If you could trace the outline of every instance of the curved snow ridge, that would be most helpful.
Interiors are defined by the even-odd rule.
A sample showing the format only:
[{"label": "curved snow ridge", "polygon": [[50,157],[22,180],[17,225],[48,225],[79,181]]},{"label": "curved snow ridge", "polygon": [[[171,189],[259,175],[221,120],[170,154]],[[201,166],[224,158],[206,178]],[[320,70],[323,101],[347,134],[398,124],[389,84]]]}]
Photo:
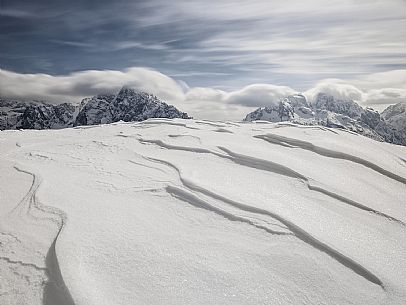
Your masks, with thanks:
[{"label": "curved snow ridge", "polygon": [[150,120],[142,121],[142,122],[135,125],[133,126],[152,125],[166,125],[177,126],[192,129],[196,130],[200,130],[201,129],[193,126],[189,126],[187,123],[183,123],[167,120],[160,120],[156,119],[154,120],[148,119]]},{"label": "curved snow ridge", "polygon": [[178,150],[196,153],[205,153],[214,155],[231,161],[237,164],[256,169],[270,172],[291,178],[297,179],[304,183],[309,190],[318,192],[345,204],[379,216],[406,226],[405,223],[398,219],[385,213],[381,212],[331,191],[312,184],[310,179],[288,167],[278,163],[254,157],[236,153],[222,146],[216,146],[227,154],[225,155],[209,149],[196,147],[179,146],[166,143],[161,140],[155,140],[137,139],[142,143],[147,143],[154,144],[167,149]]},{"label": "curved snow ridge", "polygon": [[194,206],[200,208],[213,212],[229,220],[243,222],[274,235],[294,235],[286,232],[272,230],[265,226],[257,224],[250,220],[246,218],[230,213],[207,202],[201,199],[195,195],[191,193],[174,186],[166,186],[166,191],[173,196]]},{"label": "curved snow ridge", "polygon": [[166,143],[161,140],[157,140],[149,139],[138,138],[138,141],[143,144],[154,144],[160,147],[172,150],[177,150],[190,152],[195,153],[203,153],[212,154],[218,156],[222,158],[226,158],[231,159],[226,155],[224,155],[220,153],[213,151],[209,149],[197,147],[182,146],[174,145]]},{"label": "curved snow ridge", "polygon": [[173,138],[184,138],[188,137],[196,140],[200,143],[201,143],[201,139],[200,137],[188,134],[168,134],[168,137]]},{"label": "curved snow ridge", "polygon": [[309,183],[308,184],[308,188],[313,191],[319,192],[321,193],[344,203],[365,211],[376,214],[385,218],[386,218],[391,221],[394,221],[404,226],[406,226],[406,224],[402,221],[385,213],[376,210],[357,202],[351,199],[345,197],[333,192],[327,190],[319,186],[313,185]]},{"label": "curved snow ridge", "polygon": [[[255,207],[238,202],[215,193],[202,187],[197,185],[183,176],[179,168],[175,165],[165,160],[147,157],[149,160],[163,164],[173,169],[178,173],[180,181],[185,188],[205,195],[214,199],[219,200],[233,207],[246,212],[268,216],[275,219],[284,225],[298,238],[316,249],[325,253],[343,265],[372,283],[380,286],[384,291],[385,289],[383,282],[375,275],[365,267],[351,258],[342,253],[313,236],[300,227],[290,221],[271,211]],[[202,206],[213,211],[213,206],[210,205],[194,195],[180,191],[180,189],[169,186],[165,189],[170,193],[175,195],[194,205]]]},{"label": "curved snow ridge", "polygon": [[200,121],[195,121],[196,124],[206,125],[214,127],[224,128],[227,127],[226,124],[222,124],[221,122],[221,124],[209,121],[206,121],[202,120]]},{"label": "curved snow ridge", "polygon": [[234,132],[228,129],[224,128],[219,128],[214,130],[215,132],[228,133],[233,134]]},{"label": "curved snow ridge", "polygon": [[[275,128],[292,127],[302,129],[309,129],[325,131],[331,132],[338,135],[339,133],[333,129],[321,126],[305,125],[300,125],[292,123],[279,123],[275,125]],[[359,134],[353,133],[357,135]]]},{"label": "curved snow ridge", "polygon": [[[33,179],[32,185],[24,197],[10,213],[16,213],[24,211],[25,214],[37,221],[42,221],[47,220],[57,224],[58,230],[54,239],[46,255],[45,264],[46,268],[41,268],[32,264],[28,264],[18,261],[17,263],[24,266],[34,267],[45,272],[49,280],[46,284],[44,290],[44,304],[55,304],[56,301],[58,305],[73,305],[75,304],[71,295],[64,282],[60,269],[55,249],[56,242],[61,233],[67,218],[65,213],[59,209],[54,207],[46,206],[37,201],[36,194],[42,182],[41,178],[32,172],[22,169],[17,166],[13,166],[17,171],[31,175]],[[33,215],[34,210],[47,214],[42,218]]]},{"label": "curved snow ridge", "polygon": [[304,181],[309,180],[305,176],[295,171],[290,168],[275,162],[268,160],[261,159],[254,157],[236,153],[226,148],[221,146],[216,146],[221,150],[228,154],[235,163],[245,166],[261,170],[267,171],[281,175],[292,178],[295,178]]},{"label": "curved snow ridge", "polygon": [[373,213],[386,218],[390,220],[406,226],[404,222],[384,213],[371,208],[355,201],[316,185],[311,183],[314,181],[303,175],[283,165],[267,160],[257,158],[236,153],[230,150],[220,146],[218,148],[224,151],[231,156],[236,163],[246,166],[256,168],[262,170],[266,170],[278,174],[293,178],[296,178],[300,180],[306,185],[309,190],[318,192],[335,199],[346,204],[360,209],[369,212]]},{"label": "curved snow ridge", "polygon": [[321,147],[309,142],[297,139],[290,138],[274,134],[267,134],[263,135],[255,135],[254,138],[262,139],[270,143],[284,146],[288,145],[292,148],[298,148],[310,151],[317,154],[327,157],[332,158],[345,160],[356,163],[362,165],[366,167],[401,183],[406,184],[406,178],[403,177],[389,171],[371,162],[356,156],[351,155],[343,152],[336,151]]}]

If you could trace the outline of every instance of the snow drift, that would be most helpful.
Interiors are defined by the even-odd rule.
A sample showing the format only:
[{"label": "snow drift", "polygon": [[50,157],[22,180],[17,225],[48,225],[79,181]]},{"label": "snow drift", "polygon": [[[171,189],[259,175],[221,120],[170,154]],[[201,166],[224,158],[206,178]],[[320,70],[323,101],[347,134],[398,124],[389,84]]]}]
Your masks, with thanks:
[{"label": "snow drift", "polygon": [[150,119],[143,122],[78,127],[61,130],[0,131],[0,304],[299,304],[404,304],[406,299],[406,148],[373,140],[348,131],[316,126],[302,126],[289,123],[236,123],[173,119]]}]

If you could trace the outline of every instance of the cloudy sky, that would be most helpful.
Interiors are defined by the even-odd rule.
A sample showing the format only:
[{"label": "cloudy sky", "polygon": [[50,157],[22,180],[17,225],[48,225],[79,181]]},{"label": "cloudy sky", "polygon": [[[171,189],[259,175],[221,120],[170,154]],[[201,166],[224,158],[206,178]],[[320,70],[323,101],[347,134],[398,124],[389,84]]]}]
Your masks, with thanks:
[{"label": "cloudy sky", "polygon": [[149,0],[144,1],[124,0],[84,0],[78,1],[46,0],[0,0],[0,96],[40,98],[56,102],[67,101],[76,102],[84,97],[106,91],[118,90],[123,84],[149,91],[198,117],[216,119],[237,119],[255,107],[270,104],[284,95],[300,91],[311,97],[322,90],[341,97],[348,97],[379,109],[388,104],[406,100],[406,0],[365,1],[361,0],[300,0],[216,0]]}]

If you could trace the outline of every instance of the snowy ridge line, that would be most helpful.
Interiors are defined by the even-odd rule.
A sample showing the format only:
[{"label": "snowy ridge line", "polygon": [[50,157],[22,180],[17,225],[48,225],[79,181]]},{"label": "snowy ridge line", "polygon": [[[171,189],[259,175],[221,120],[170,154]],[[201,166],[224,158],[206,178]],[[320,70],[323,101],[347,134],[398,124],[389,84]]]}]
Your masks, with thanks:
[{"label": "snowy ridge line", "polygon": [[206,125],[214,127],[228,127],[224,124],[221,124],[215,123],[208,121],[195,121],[196,124]]},{"label": "snowy ridge line", "polygon": [[232,131],[225,128],[219,128],[213,131],[217,132],[228,133],[234,134],[233,133],[235,132],[232,132]]},{"label": "snowy ridge line", "polygon": [[240,165],[261,170],[267,171],[288,177],[298,179],[304,182],[308,182],[308,178],[286,166],[267,160],[257,158],[233,152],[227,148],[220,146],[216,146],[221,150],[228,154],[234,162]]},{"label": "snowy ridge line", "polygon": [[[38,269],[46,272],[48,278],[52,279],[52,283],[48,282],[47,284],[51,284],[55,286],[53,289],[53,298],[57,297],[59,301],[63,301],[62,305],[75,305],[72,297],[64,282],[57,257],[55,248],[57,240],[67,220],[66,214],[61,210],[56,208],[43,205],[38,202],[36,198],[36,194],[42,181],[37,175],[26,170],[21,169],[16,166],[13,167],[18,171],[30,175],[34,178],[32,184],[29,190],[20,203],[12,210],[24,206],[26,213],[35,219],[40,220],[49,220],[58,223],[58,231],[46,255],[45,264],[46,268],[42,268]],[[59,217],[60,222],[56,222],[54,218],[37,218],[30,214],[33,209],[37,209],[45,213],[50,213]]]},{"label": "snowy ridge line", "polygon": [[298,148],[312,152],[326,157],[345,160],[352,162],[357,163],[377,172],[401,183],[406,184],[406,178],[402,177],[387,170],[373,163],[363,159],[346,153],[335,151],[315,145],[309,142],[297,139],[290,138],[278,135],[272,134],[267,134],[265,135],[255,135],[254,138],[262,139],[272,144],[283,145],[280,143],[291,145],[292,148]]},{"label": "snowy ridge line", "polygon": [[[274,128],[293,127],[301,129],[312,129],[317,130],[328,131],[338,135],[339,133],[333,129],[321,126],[307,125],[300,125],[292,123],[278,123],[280,124],[276,124]],[[357,133],[351,132],[352,133],[356,135],[358,135]],[[347,130],[342,129],[345,131]]]},{"label": "snowy ridge line", "polygon": [[153,169],[159,171],[163,173],[165,173],[165,171],[157,167],[148,166],[148,165],[132,160],[128,160],[129,162],[137,165],[143,167],[150,169]]},{"label": "snowy ridge line", "polygon": [[283,165],[271,161],[235,153],[224,147],[218,146],[219,149],[228,154],[226,155],[204,148],[197,148],[167,144],[161,140],[148,140],[140,138],[139,142],[143,144],[148,143],[154,144],[166,149],[179,150],[197,153],[208,153],[231,161],[237,164],[274,173],[299,180],[303,182],[309,190],[321,193],[329,197],[351,206],[374,214],[385,218],[391,221],[394,221],[402,225],[406,226],[404,222],[391,216],[354,201],[350,199],[332,192],[324,189],[318,186],[311,185],[309,178]]},{"label": "snowy ridge line", "polygon": [[165,189],[168,193],[177,198],[190,204],[195,207],[204,209],[215,213],[231,221],[236,221],[243,222],[274,235],[294,235],[291,233],[280,232],[272,230],[265,226],[259,225],[248,219],[228,212],[221,209],[212,205],[205,201],[199,198],[193,194],[185,191],[177,187],[171,186],[167,186]]},{"label": "snowy ridge line", "polygon": [[[275,219],[284,225],[299,239],[320,251],[325,253],[335,260],[370,282],[380,286],[384,290],[386,289],[382,281],[368,269],[344,254],[316,238],[298,226],[275,213],[263,209],[250,206],[230,199],[210,191],[195,184],[186,178],[182,176],[180,169],[176,166],[168,161],[149,157],[145,157],[150,161],[163,164],[175,170],[178,174],[181,182],[185,188],[202,194],[221,201],[229,205],[246,212],[264,215]],[[174,193],[178,196],[184,196],[184,190],[181,194],[174,189],[180,189],[168,186],[167,191]],[[186,193],[187,196],[183,198],[190,203],[190,200],[196,198],[196,196]],[[197,204],[205,201],[200,200],[193,203]]]},{"label": "snowy ridge line", "polygon": [[234,122],[226,121],[225,124],[237,127],[241,127],[241,124]]},{"label": "snowy ridge line", "polygon": [[213,151],[209,149],[196,147],[181,146],[169,144],[164,142],[161,140],[152,140],[148,139],[138,138],[138,141],[143,144],[154,144],[163,148],[169,149],[172,150],[178,150],[191,152],[196,153],[204,153],[211,154],[224,158],[232,160],[232,158],[226,155]]},{"label": "snowy ridge line", "polygon": [[201,143],[201,139],[200,137],[188,134],[168,134],[168,137],[173,138],[189,137],[195,139],[200,143]]},{"label": "snowy ridge line", "polygon": [[318,186],[312,185],[308,182],[308,187],[310,190],[318,192],[338,200],[342,202],[360,209],[368,212],[373,213],[386,218],[389,220],[394,221],[404,226],[406,226],[406,224],[402,221],[382,212],[376,210],[357,202],[353,200],[342,196],[336,193],[329,191]]},{"label": "snowy ridge line", "polygon": [[[138,125],[142,126],[143,125],[161,125],[165,124],[167,125],[178,126],[187,128],[191,129],[200,130],[200,128],[189,126],[187,125],[189,124],[163,120],[147,120],[137,124]],[[222,127],[224,127],[223,125]]]},{"label": "snowy ridge line", "polygon": [[309,190],[318,192],[344,203],[368,212],[373,213],[406,226],[404,222],[382,212],[376,210],[350,199],[335,193],[327,190],[319,186],[312,185],[309,178],[287,167],[271,161],[256,158],[236,153],[229,150],[223,147],[217,147],[224,151],[234,158],[235,162],[245,166],[253,167],[262,170],[266,170],[282,175],[293,178],[296,178],[302,181],[306,185]]}]

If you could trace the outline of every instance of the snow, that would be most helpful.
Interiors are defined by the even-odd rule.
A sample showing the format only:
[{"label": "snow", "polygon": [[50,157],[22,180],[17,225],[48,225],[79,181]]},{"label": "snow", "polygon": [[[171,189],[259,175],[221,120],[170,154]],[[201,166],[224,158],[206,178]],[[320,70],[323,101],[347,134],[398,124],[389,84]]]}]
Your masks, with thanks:
[{"label": "snow", "polygon": [[348,131],[315,126],[262,122],[251,123],[217,122],[175,119],[150,119],[143,122],[85,126],[60,130],[1,131],[0,137],[0,304],[246,304],[406,304],[406,147],[378,142]]}]

